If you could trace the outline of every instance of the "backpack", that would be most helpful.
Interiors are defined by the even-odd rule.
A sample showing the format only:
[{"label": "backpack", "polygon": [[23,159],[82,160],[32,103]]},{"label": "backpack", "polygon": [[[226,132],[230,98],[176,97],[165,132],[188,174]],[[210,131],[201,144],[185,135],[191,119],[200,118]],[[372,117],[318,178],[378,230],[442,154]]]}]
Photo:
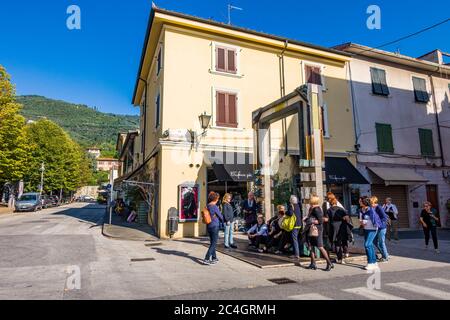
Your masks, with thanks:
[{"label": "backpack", "polygon": [[288,232],[290,232],[294,229],[296,222],[296,216],[293,212],[292,216],[285,216],[283,219],[281,226],[282,229]]},{"label": "backpack", "polygon": [[202,209],[201,213],[202,217],[202,222],[207,225],[211,223],[211,215],[207,207],[204,207],[206,208]]}]

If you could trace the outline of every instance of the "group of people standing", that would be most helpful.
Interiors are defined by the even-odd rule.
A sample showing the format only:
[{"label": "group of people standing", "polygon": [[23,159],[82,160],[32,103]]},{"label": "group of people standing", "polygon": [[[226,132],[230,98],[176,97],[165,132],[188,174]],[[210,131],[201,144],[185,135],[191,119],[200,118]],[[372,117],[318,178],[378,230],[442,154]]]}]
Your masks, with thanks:
[{"label": "group of people standing", "polygon": [[[242,204],[245,219],[249,245],[261,253],[270,252],[277,254],[286,253],[289,246],[293,248],[293,258],[297,260],[306,253],[310,258],[308,269],[316,270],[316,254],[319,253],[327,262],[325,270],[329,271],[335,268],[330,258],[330,252],[335,252],[337,264],[345,264],[345,258],[349,256],[349,244],[354,242],[352,221],[350,215],[333,193],[328,191],[325,202],[320,203],[320,197],[312,196],[309,201],[309,209],[307,214],[303,215],[298,199],[295,195],[291,196],[287,205],[277,205],[277,215],[266,222],[264,216],[257,214],[257,205],[254,195],[250,192],[247,199]],[[371,270],[378,268],[378,262],[387,262],[390,258],[385,239],[391,240],[392,237],[398,241],[398,210],[390,198],[386,199],[383,205],[379,205],[377,196],[368,197],[364,196],[359,199],[360,208],[359,215],[359,234],[364,237],[364,245],[368,263],[366,269]],[[220,223],[224,223],[224,246],[228,249],[237,248],[234,242],[233,235],[235,219],[234,210],[230,203],[233,195],[226,193],[222,198],[222,212],[217,205],[221,196],[215,192],[209,192],[207,209],[211,217],[211,222],[206,226],[210,239],[210,245],[203,261],[204,264],[214,264],[218,262],[216,252]],[[439,252],[438,248],[436,228],[439,221],[429,202],[425,202],[421,215],[420,220],[424,230],[426,247],[427,248],[431,234],[436,252]],[[380,252],[381,258],[376,255],[376,248]]]}]

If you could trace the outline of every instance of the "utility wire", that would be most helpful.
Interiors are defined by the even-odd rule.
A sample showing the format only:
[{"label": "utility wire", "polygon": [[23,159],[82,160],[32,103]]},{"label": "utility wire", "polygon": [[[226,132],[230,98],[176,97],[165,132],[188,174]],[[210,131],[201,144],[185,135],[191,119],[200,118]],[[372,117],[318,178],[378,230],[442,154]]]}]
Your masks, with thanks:
[{"label": "utility wire", "polygon": [[450,18],[446,18],[446,19],[431,26],[425,28],[418,31],[402,37],[398,39],[391,41],[388,42],[375,47],[363,50],[357,53],[355,53],[355,55],[359,55],[365,52],[373,51],[373,50],[382,48],[383,47],[399,42],[427,31],[437,27],[446,23],[450,21]]}]

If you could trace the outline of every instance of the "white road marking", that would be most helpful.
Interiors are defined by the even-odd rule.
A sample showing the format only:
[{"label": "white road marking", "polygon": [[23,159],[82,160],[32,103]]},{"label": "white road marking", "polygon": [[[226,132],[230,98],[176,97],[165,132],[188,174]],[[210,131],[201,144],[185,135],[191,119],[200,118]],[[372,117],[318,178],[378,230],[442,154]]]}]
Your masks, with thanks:
[{"label": "white road marking", "polygon": [[450,281],[449,279],[439,278],[433,278],[429,279],[426,279],[426,281],[432,282],[434,283],[448,285],[450,286]]},{"label": "white road marking", "polygon": [[387,285],[408,291],[423,295],[429,296],[437,299],[450,300],[450,293],[445,291],[430,288],[410,283],[406,282],[396,282],[398,283],[393,283],[387,284]]},{"label": "white road marking", "polygon": [[373,300],[405,300],[405,299],[394,295],[383,292],[377,289],[370,289],[366,287],[355,287],[357,288],[342,289],[342,291],[358,295],[360,295],[366,298]]},{"label": "white road marking", "polygon": [[288,299],[293,300],[332,300],[332,299],[317,293],[307,293],[309,294],[305,294],[289,296]]}]

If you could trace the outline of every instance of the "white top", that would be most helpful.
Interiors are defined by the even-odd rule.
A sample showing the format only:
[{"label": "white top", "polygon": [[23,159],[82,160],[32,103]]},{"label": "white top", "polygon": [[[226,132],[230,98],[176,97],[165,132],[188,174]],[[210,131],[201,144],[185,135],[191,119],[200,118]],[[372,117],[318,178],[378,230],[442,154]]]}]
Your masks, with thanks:
[{"label": "white top", "polygon": [[360,212],[360,220],[364,221],[363,222],[363,226],[365,230],[377,230],[377,226],[374,225],[370,217],[370,215],[366,212]]}]

